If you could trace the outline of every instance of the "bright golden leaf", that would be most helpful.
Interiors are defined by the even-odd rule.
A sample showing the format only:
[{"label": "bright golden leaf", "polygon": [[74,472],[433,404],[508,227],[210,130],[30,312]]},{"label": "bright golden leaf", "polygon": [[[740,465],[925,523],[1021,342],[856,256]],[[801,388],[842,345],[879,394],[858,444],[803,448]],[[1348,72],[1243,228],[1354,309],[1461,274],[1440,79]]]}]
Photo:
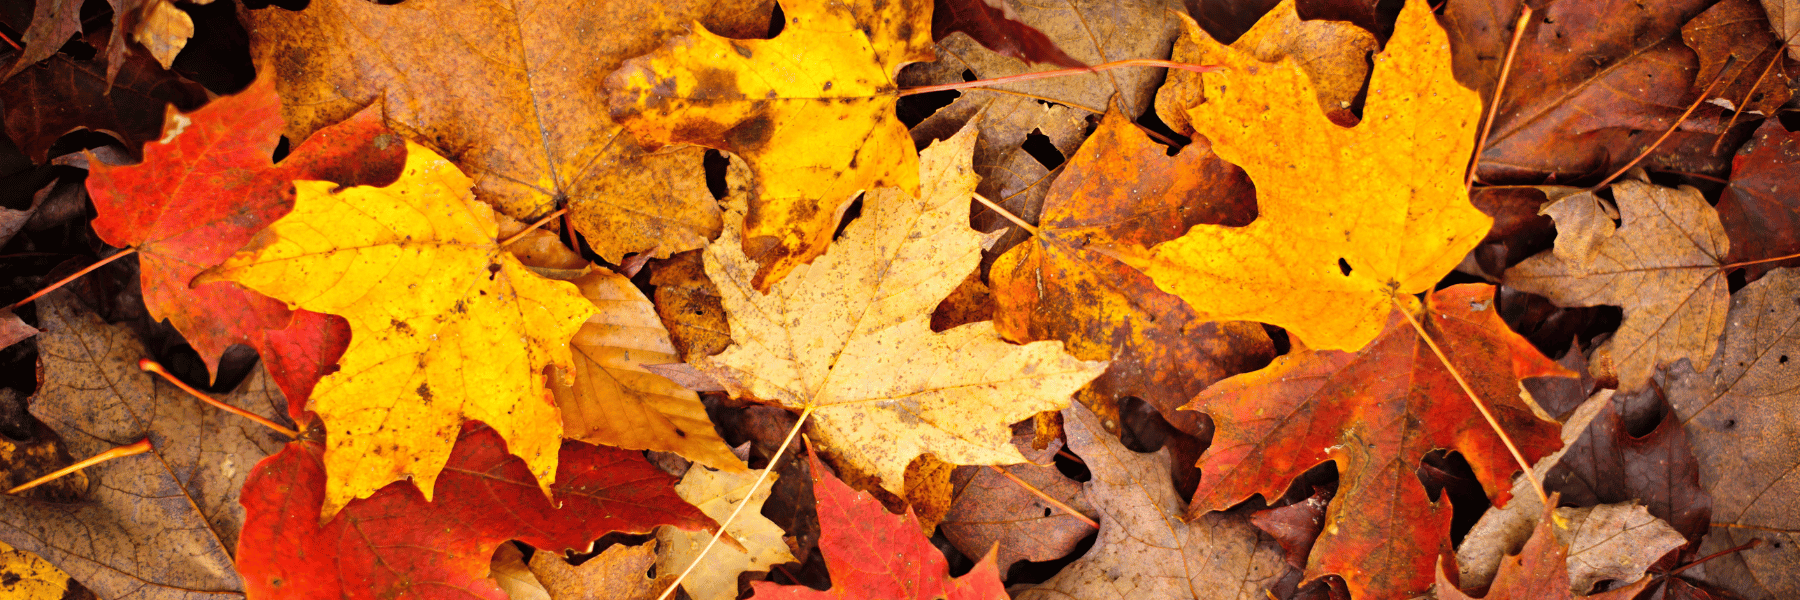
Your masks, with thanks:
[{"label": "bright golden leaf", "polygon": [[1317,350],[1358,350],[1381,333],[1395,295],[1427,291],[1482,239],[1492,220],[1471,206],[1462,179],[1472,151],[1481,103],[1475,93],[1458,85],[1452,76],[1448,41],[1424,2],[1408,2],[1384,51],[1376,55],[1362,122],[1352,129],[1335,126],[1318,108],[1314,86],[1292,58],[1272,64],[1210,40],[1200,40],[1224,71],[1203,76],[1205,102],[1187,110],[1195,131],[1211,140],[1215,153],[1244,169],[1257,187],[1259,218],[1246,227],[1195,226],[1182,238],[1156,246],[1149,255],[1121,257],[1148,273],[1162,289],[1182,297],[1206,320],[1254,320],[1283,327]]},{"label": "bright golden leaf", "polygon": [[902,494],[906,467],[925,452],[951,464],[1012,464],[1026,461],[1011,442],[1010,424],[1067,405],[1073,392],[1097,376],[1108,363],[1081,361],[1064,354],[1061,342],[1039,342],[1018,346],[1003,342],[989,322],[972,323],[934,334],[929,327],[931,312],[979,263],[981,235],[967,226],[969,202],[976,180],[969,162],[976,133],[968,129],[924,151],[918,176],[925,194],[919,199],[891,187],[873,191],[864,198],[862,212],[825,254],[761,294],[751,284],[758,265],[740,250],[741,228],[732,223],[705,254],[707,273],[719,287],[735,344],[719,355],[700,359],[696,366],[718,377],[734,396],[748,396],[796,410],[810,409],[813,438],[855,469],[878,476],[884,488]]},{"label": "bright golden leaf", "polygon": [[230,280],[307,310],[344,316],[354,335],[337,372],[319,381],[308,406],[322,417],[329,433],[324,461],[330,479],[322,512],[329,517],[351,499],[365,497],[388,483],[411,476],[428,500],[465,418],[484,421],[506,439],[508,451],[522,458],[544,486],[553,479],[562,435],[561,418],[543,382],[544,367],[571,365],[567,342],[596,309],[571,284],[537,277],[495,243],[497,225],[491,208],[473,199],[470,180],[442,157],[409,142],[405,172],[393,186],[340,188],[328,182],[298,181],[296,207],[221,266],[201,275],[200,280]]},{"label": "bright golden leaf", "polygon": [[756,472],[730,473],[699,467],[689,469],[676,489],[677,494],[719,522],[724,523],[737,504],[747,502],[740,517],[725,530],[743,549],[723,544],[715,546],[702,557],[700,552],[712,535],[708,532],[679,530],[672,527],[660,527],[655,534],[665,552],[656,558],[658,573],[680,573],[698,558],[703,562],[683,582],[682,586],[694,600],[733,600],[737,599],[739,574],[748,571],[767,571],[774,565],[796,561],[783,537],[787,533],[760,512],[778,477],[773,473],[752,491],[757,476]]},{"label": "bright golden leaf", "polygon": [[895,116],[898,89],[892,78],[904,64],[932,59],[929,3],[924,0],[860,1],[792,0],[781,4],[787,20],[781,35],[769,40],[733,40],[696,25],[694,34],[674,39],[657,52],[628,61],[607,78],[613,117],[649,148],[686,143],[730,151],[746,158],[757,180],[740,243],[764,267],[756,274],[756,288],[764,290],[799,265],[809,263],[825,251],[843,208],[860,191],[895,185],[910,195],[918,192],[918,159],[906,127]]}]

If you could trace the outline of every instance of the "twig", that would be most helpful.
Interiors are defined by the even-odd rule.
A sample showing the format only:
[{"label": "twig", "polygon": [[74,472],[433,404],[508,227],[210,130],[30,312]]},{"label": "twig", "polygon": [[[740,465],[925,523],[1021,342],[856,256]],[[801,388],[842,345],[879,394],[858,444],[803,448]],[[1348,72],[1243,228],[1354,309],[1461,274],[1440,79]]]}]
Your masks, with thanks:
[{"label": "twig", "polygon": [[1444,353],[1416,319],[1396,301],[1395,308],[1412,326],[1459,385],[1503,443],[1522,470],[1543,504],[1549,506],[1549,500],[1541,482],[1537,480],[1531,466],[1524,458],[1511,439],[1501,427],[1484,402],[1472,389],[1457,369],[1453,366]]},{"label": "twig", "polygon": [[297,439],[301,436],[298,431],[288,428],[263,417],[234,406],[221,402],[175,378],[166,371],[160,364],[152,360],[146,358],[139,361],[138,365],[141,370],[158,374],[166,380],[184,391],[209,404],[223,411],[243,417],[276,431],[292,439]]},{"label": "twig", "polygon": [[567,208],[561,208],[532,223],[514,235],[498,243],[499,247],[504,247],[521,239],[528,234],[567,212]]},{"label": "twig", "polygon": [[[749,501],[752,494],[747,494],[743,500],[739,501],[731,514],[719,526],[716,532],[692,561],[657,599],[665,600],[670,596],[716,544],[727,529],[737,518]],[[769,462],[749,489],[753,491],[759,488],[778,463],[797,435],[815,407],[809,405],[802,412],[799,418]]]},{"label": "twig", "polygon": [[1641,161],[1657,149],[1699,105],[1703,104],[1712,91],[1722,80],[1729,67],[1736,60],[1734,56],[1729,58],[1719,74],[1687,109],[1682,114],[1657,140],[1631,161],[1607,177],[1598,184],[1589,188],[1590,191],[1597,190],[1607,185],[1634,167]]},{"label": "twig", "polygon": [[4,308],[13,309],[35,300],[57,289],[78,278],[120,258],[136,253],[138,249],[134,247],[125,250],[103,259],[75,273],[64,278],[29,296]]},{"label": "twig", "polygon": [[1099,524],[1066,504],[1050,496],[1046,493],[997,465],[989,465],[990,468],[1017,484],[1047,503],[1052,505],[1095,529],[1099,529]]},{"label": "twig", "polygon": [[1493,123],[1496,117],[1504,89],[1509,78],[1511,67],[1516,55],[1516,51],[1533,10],[1528,4],[1522,7],[1522,11],[1515,27],[1513,36],[1503,63],[1497,83],[1472,156],[1466,172],[1465,187],[1472,188],[1476,175],[1477,168]]},{"label": "twig", "polygon": [[1217,71],[1222,67],[1149,59],[1133,59],[1111,62],[1090,67],[1065,69],[1021,74],[997,78],[900,89],[897,95],[904,96],[941,91],[987,87],[1040,79],[1092,73],[1119,68],[1136,67],[1155,67],[1180,69],[1198,73]]},{"label": "twig", "polygon": [[116,447],[107,451],[58,470],[6,491],[7,495],[15,495],[85,468],[91,466],[114,459],[144,453],[151,449],[152,445],[149,438],[145,438],[137,442],[129,445]]}]

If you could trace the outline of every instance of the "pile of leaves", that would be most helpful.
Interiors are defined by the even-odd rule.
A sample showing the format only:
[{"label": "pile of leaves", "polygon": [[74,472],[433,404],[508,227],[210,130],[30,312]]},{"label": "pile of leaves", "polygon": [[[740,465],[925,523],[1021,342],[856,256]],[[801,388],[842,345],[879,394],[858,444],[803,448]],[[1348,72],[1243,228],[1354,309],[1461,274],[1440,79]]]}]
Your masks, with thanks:
[{"label": "pile of leaves", "polygon": [[[1800,177],[1797,21],[1784,0],[1563,1],[1187,0],[750,0],[565,4],[328,0],[291,3],[39,0],[0,6],[0,303],[0,473],[13,491],[0,497],[0,595],[10,598],[908,598],[1784,598],[1800,596],[1800,449]],[[89,457],[113,458],[24,486]]]}]

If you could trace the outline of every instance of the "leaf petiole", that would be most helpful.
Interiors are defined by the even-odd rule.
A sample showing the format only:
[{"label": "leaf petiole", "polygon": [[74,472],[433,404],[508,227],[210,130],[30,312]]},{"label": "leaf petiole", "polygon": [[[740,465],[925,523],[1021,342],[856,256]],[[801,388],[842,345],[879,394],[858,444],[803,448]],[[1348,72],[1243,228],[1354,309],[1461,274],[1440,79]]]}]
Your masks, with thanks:
[{"label": "leaf petiole", "polygon": [[133,247],[114,254],[76,272],[19,301],[5,307],[7,309],[13,309],[35,300],[63,286],[72,281],[109,263],[137,252],[138,248]]},{"label": "leaf petiole", "polygon": [[159,363],[146,358],[138,361],[139,368],[144,371],[155,373],[174,385],[206,403],[226,412],[246,418],[280,433],[292,439],[300,438],[300,432],[281,425],[263,417],[223,402],[219,401],[175,378],[164,369]]},{"label": "leaf petiole", "polygon": [[1132,59],[1110,62],[1090,67],[1063,69],[1021,74],[997,78],[909,88],[904,88],[898,91],[898,96],[904,96],[950,90],[987,87],[1033,80],[1091,73],[1127,67],[1154,67],[1179,69],[1199,73],[1219,71],[1221,67],[1151,59]]},{"label": "leaf petiole", "polygon": [[6,491],[7,495],[15,495],[85,468],[114,459],[145,453],[153,447],[149,438],[145,438],[131,445],[119,446],[63,468]]}]

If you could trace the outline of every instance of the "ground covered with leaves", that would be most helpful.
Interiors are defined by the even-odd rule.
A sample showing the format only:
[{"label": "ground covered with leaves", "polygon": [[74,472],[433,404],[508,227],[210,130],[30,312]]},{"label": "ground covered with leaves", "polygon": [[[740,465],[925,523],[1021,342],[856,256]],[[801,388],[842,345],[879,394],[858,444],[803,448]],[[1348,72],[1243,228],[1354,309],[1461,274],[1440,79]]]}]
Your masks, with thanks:
[{"label": "ground covered with leaves", "polygon": [[1283,0],[766,0],[597,2],[25,0],[0,5],[0,477],[0,597],[29,599],[462,598],[533,600],[687,598],[1764,599],[1800,594],[1800,206],[1800,119],[1795,118],[1800,26],[1789,1]]}]

